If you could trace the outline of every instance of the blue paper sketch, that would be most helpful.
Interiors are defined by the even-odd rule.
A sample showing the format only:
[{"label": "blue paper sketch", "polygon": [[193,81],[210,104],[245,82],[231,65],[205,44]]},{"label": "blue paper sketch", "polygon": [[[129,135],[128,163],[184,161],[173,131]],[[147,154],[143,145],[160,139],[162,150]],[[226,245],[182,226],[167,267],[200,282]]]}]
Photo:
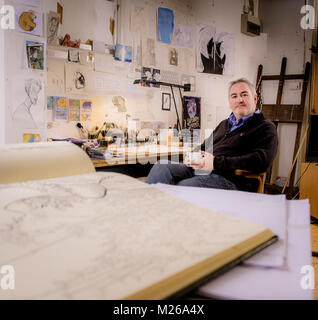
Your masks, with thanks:
[{"label": "blue paper sketch", "polygon": [[165,8],[158,8],[158,41],[163,42],[170,44],[171,44],[172,37],[174,30],[174,14],[172,10]]},{"label": "blue paper sketch", "polygon": [[115,53],[115,58],[116,60],[128,62],[132,62],[132,47],[130,46],[120,45],[122,44],[116,44]]}]

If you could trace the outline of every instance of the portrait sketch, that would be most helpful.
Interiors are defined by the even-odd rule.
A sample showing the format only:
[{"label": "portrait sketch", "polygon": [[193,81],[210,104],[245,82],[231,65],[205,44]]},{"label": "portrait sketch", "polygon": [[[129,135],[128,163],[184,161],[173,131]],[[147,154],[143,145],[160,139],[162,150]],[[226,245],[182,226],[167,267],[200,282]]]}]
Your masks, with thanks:
[{"label": "portrait sketch", "polygon": [[58,34],[59,26],[60,16],[58,13],[50,11],[48,14],[47,25],[47,44],[50,45],[57,45],[58,43]]}]

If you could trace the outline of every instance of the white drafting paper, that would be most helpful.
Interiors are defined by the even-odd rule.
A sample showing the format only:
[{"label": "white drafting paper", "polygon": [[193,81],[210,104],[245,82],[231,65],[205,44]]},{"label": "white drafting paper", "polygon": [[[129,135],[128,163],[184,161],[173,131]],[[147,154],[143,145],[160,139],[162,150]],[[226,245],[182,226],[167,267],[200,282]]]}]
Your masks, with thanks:
[{"label": "white drafting paper", "polygon": [[64,61],[63,61],[56,59],[48,59],[47,62],[47,93],[50,95],[63,95],[65,90],[64,75]]},{"label": "white drafting paper", "polygon": [[141,48],[142,56],[142,64],[145,65],[150,66],[154,66],[156,65],[155,48],[155,43],[154,39],[146,38],[148,39],[143,38],[145,39],[142,39],[142,50]]},{"label": "white drafting paper", "polygon": [[89,89],[91,85],[91,71],[89,67],[84,66],[74,63],[66,63],[65,66],[65,87],[66,93],[79,94],[85,94],[89,92]]},{"label": "white drafting paper", "polygon": [[172,39],[172,43],[173,45],[183,47],[189,49],[193,49],[194,37],[194,31],[192,27],[176,24],[174,30],[173,36]]},{"label": "white drafting paper", "polygon": [[235,268],[200,288],[197,292],[205,296],[227,299],[261,299],[282,300],[291,299],[308,300],[314,298],[314,290],[309,289],[305,290],[300,286],[303,278],[306,274],[301,273],[302,266],[312,266],[310,228],[310,212],[308,199],[304,200],[299,200],[287,201],[288,221],[288,238],[287,267],[283,268],[253,268],[243,265]]},{"label": "white drafting paper", "polygon": [[20,32],[31,34],[37,36],[42,36],[43,25],[42,24],[42,19],[43,15],[42,12],[31,9],[19,7],[15,7],[15,21],[16,29]]},{"label": "white drafting paper", "polygon": [[115,67],[114,66],[114,59],[112,55],[102,54],[95,53],[95,69],[93,69],[97,72],[103,72],[107,73],[116,74],[117,71]]},{"label": "white drafting paper", "polygon": [[234,34],[223,31],[213,26],[198,24],[197,27],[197,72],[203,73],[207,73],[225,75],[233,75],[235,70],[234,69],[234,59],[235,61],[234,52]]},{"label": "white drafting paper", "polygon": [[12,111],[11,109],[12,121],[13,127],[18,129],[37,129],[44,128],[45,121],[45,117],[46,103],[44,96],[44,83],[42,79],[33,74],[29,76],[23,75],[15,77],[13,81],[14,85],[12,88]]},{"label": "white drafting paper", "polygon": [[142,31],[144,27],[146,19],[145,8],[141,7],[138,7],[134,5],[133,6],[131,10],[130,24],[130,28],[131,32],[135,32]]}]

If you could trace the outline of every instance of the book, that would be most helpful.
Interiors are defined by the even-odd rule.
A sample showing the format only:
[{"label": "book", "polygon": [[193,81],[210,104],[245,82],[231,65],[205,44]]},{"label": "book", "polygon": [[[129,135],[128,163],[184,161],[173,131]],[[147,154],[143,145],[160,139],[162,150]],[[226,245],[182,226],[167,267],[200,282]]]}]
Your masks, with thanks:
[{"label": "book", "polygon": [[15,271],[15,290],[0,290],[0,299],[163,299],[179,295],[235,266],[243,260],[275,241],[277,237],[267,228],[262,226],[193,205],[128,176],[112,172],[96,172],[94,173],[0,185],[0,224],[2,228],[0,246],[0,265],[11,265]]}]

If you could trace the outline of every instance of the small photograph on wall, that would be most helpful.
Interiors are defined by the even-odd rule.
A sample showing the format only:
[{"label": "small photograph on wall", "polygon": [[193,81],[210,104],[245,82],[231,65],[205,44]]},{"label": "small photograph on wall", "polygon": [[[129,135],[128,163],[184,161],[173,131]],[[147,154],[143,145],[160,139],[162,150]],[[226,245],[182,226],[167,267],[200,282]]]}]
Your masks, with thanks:
[{"label": "small photograph on wall", "polygon": [[224,75],[234,75],[234,34],[222,31],[213,26],[197,24],[197,29],[197,72]]},{"label": "small photograph on wall", "polygon": [[116,44],[115,53],[115,60],[127,62],[132,62],[132,46],[127,46],[119,44]]},{"label": "small photograph on wall", "polygon": [[169,111],[170,111],[171,107],[171,95],[168,93],[162,93],[162,110]]},{"label": "small photograph on wall", "polygon": [[20,32],[31,34],[37,36],[42,36],[42,16],[43,16],[42,12],[36,11],[37,10],[28,9],[20,7],[15,7],[15,21],[17,30]]},{"label": "small photograph on wall", "polygon": [[173,48],[172,47],[169,51],[169,57],[170,65],[178,66],[178,54],[177,49]]},{"label": "small photograph on wall", "polygon": [[196,129],[200,129],[201,127],[201,98],[199,97],[184,96],[183,99],[183,111],[182,115],[183,125],[183,129],[189,129],[191,130]]},{"label": "small photograph on wall", "polygon": [[[150,81],[152,81],[152,69],[148,67],[142,67],[141,72],[141,80]],[[142,81],[141,84],[141,86],[148,87],[150,87],[150,84]]]},{"label": "small photograph on wall", "polygon": [[26,40],[25,45],[26,49],[27,65],[29,69],[40,70],[44,71],[46,67],[45,66],[45,51],[46,53],[45,47],[45,43],[43,42],[37,42]]},{"label": "small photograph on wall", "polygon": [[[153,69],[152,72],[152,81],[158,82],[162,81],[161,80],[160,70],[158,69]],[[150,85],[153,87],[160,88],[160,85],[155,83]]]}]

